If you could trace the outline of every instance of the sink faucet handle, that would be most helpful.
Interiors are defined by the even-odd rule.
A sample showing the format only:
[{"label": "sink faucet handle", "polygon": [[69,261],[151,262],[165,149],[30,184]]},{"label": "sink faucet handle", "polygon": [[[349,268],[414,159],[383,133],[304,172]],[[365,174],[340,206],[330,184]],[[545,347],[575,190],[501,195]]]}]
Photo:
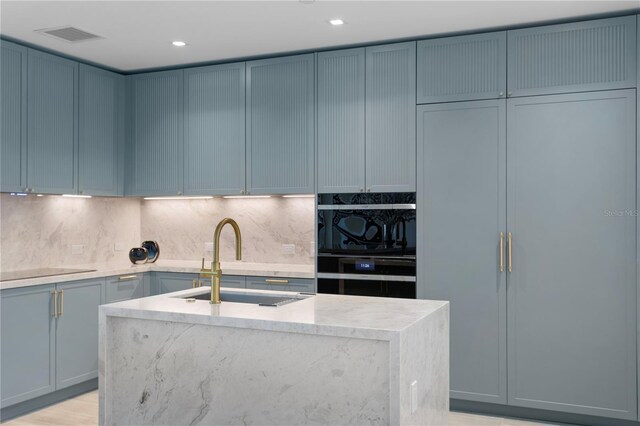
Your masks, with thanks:
[{"label": "sink faucet handle", "polygon": [[204,270],[205,257],[204,259],[204,257],[202,258],[201,269]]}]

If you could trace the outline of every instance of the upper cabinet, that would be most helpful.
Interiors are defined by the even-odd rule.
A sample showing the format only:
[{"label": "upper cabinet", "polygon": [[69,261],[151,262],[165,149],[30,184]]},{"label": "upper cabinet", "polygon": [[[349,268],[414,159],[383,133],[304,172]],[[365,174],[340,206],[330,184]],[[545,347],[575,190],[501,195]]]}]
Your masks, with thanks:
[{"label": "upper cabinet", "polygon": [[597,20],[508,31],[508,96],[521,96],[629,88],[636,87],[636,16]]},{"label": "upper cabinet", "polygon": [[184,159],[184,193],[188,195],[220,195],[241,194],[245,192],[245,62],[189,69],[184,71],[185,88]]},{"label": "upper cabinet", "polygon": [[79,76],[79,178],[78,193],[83,194],[113,196],[122,194],[123,179],[122,170],[124,127],[124,76],[90,66],[80,65]]},{"label": "upper cabinet", "polygon": [[52,193],[56,194],[67,193],[76,193],[77,187],[77,95],[78,63],[60,57],[29,49],[28,54],[27,152],[27,180],[28,192]]},{"label": "upper cabinet", "polygon": [[127,195],[182,195],[183,181],[183,70],[139,74],[130,77],[129,97],[130,119],[128,134],[129,139],[127,157]]},{"label": "upper cabinet", "polygon": [[318,193],[388,192],[415,191],[416,179],[415,157],[416,153],[415,124],[415,42],[318,53]]},{"label": "upper cabinet", "polygon": [[318,121],[317,163],[318,193],[342,193],[363,192],[365,184],[365,48],[358,48],[336,51],[319,53],[317,57],[318,99],[317,117]]},{"label": "upper cabinet", "polygon": [[366,192],[410,192],[416,190],[416,105],[415,101],[416,85],[416,42],[407,42],[366,48],[366,137],[365,164]]},{"label": "upper cabinet", "polygon": [[493,99],[505,97],[507,80],[506,73],[506,63],[507,53],[506,32],[490,33],[419,41],[417,45],[417,104],[470,100]]},{"label": "upper cabinet", "polygon": [[246,148],[247,152],[247,191],[252,194],[293,194],[314,192],[314,118],[315,114],[314,85],[314,54],[300,55],[247,62]]},{"label": "upper cabinet", "polygon": [[26,100],[27,90],[26,80],[27,70],[27,48],[8,42],[0,39],[0,50],[1,54],[0,61],[0,117],[1,123],[0,127],[1,165],[0,188],[1,192],[22,191],[26,190],[26,114],[27,104]]}]

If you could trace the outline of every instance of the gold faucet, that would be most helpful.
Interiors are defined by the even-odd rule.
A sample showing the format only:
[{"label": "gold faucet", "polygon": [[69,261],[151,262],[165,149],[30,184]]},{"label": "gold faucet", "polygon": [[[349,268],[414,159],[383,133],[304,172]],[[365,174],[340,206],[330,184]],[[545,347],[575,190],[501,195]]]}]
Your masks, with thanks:
[{"label": "gold faucet", "polygon": [[201,270],[200,275],[211,275],[211,293],[210,304],[220,304],[220,281],[222,273],[220,266],[219,255],[220,236],[223,227],[227,224],[231,225],[235,233],[236,249],[236,260],[241,260],[241,233],[238,225],[236,221],[230,218],[225,218],[219,222],[214,231],[214,249],[213,260],[211,264],[211,269],[204,269],[204,258]]}]

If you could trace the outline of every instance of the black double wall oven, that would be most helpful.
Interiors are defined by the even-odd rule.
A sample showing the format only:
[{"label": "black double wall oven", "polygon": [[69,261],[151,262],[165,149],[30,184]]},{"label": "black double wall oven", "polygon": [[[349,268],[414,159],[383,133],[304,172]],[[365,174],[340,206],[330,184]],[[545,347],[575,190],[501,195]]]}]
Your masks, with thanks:
[{"label": "black double wall oven", "polygon": [[318,293],[405,298],[416,298],[416,193],[356,193],[354,194],[319,194],[318,199],[318,221],[317,225],[318,237]]}]

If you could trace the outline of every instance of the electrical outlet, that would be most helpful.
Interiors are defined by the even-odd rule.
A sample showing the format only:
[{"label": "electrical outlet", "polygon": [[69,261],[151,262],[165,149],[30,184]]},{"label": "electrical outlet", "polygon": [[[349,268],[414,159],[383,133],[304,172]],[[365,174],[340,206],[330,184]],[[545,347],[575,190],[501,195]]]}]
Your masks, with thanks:
[{"label": "electrical outlet", "polygon": [[290,255],[294,255],[295,253],[295,248],[296,248],[295,244],[282,244],[281,249],[282,254]]},{"label": "electrical outlet", "polygon": [[83,254],[84,245],[79,244],[77,245],[71,245],[71,251],[72,255],[79,255]]},{"label": "electrical outlet", "polygon": [[411,402],[411,412],[412,414],[416,412],[418,408],[418,396],[417,381],[414,380],[411,384],[410,386]]}]

